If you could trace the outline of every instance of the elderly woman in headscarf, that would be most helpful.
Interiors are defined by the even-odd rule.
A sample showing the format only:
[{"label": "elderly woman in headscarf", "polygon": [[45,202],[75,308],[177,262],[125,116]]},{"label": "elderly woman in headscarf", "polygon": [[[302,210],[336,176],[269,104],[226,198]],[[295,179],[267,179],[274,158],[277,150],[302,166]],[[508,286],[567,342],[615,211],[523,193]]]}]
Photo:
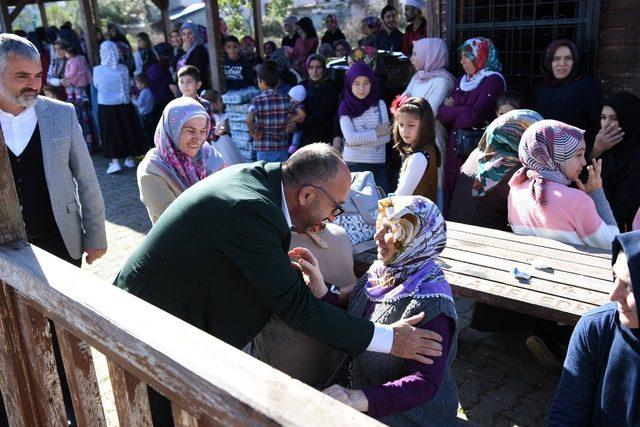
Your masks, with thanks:
[{"label": "elderly woman in headscarf", "polygon": [[[510,188],[508,182],[521,165],[518,155],[519,144],[523,134],[532,124],[544,119],[538,113],[531,110],[521,109],[508,112],[494,120],[487,128],[477,148],[471,154],[461,168],[455,187],[447,220],[511,232],[508,222],[508,197]],[[475,303],[471,326],[477,330],[497,332],[502,331],[528,330],[532,324],[528,316],[484,304]]]},{"label": "elderly woman in headscarf", "polygon": [[255,41],[252,37],[247,35],[240,39],[240,45],[241,51],[244,56],[248,62],[250,67],[254,72],[257,65],[264,62],[262,58],[257,54],[256,49],[256,45]]},{"label": "elderly woman in headscarf", "polygon": [[592,156],[602,158],[602,169],[603,187],[621,231],[630,231],[635,214],[640,207],[640,98],[630,93],[622,92],[608,96],[602,107],[600,119],[601,128],[596,136]]},{"label": "elderly woman in headscarf", "polygon": [[[411,425],[432,426],[455,425],[458,402],[456,387],[452,374],[452,365],[456,355],[458,329],[457,316],[450,286],[435,259],[446,246],[446,227],[444,219],[434,203],[422,196],[397,196],[379,201],[375,239],[377,247],[377,259],[353,287],[341,288],[339,297],[327,291],[319,270],[314,267],[308,284],[315,296],[336,305],[348,300],[348,313],[382,324],[390,324],[401,319],[410,319],[422,312],[425,316],[416,327],[432,330],[442,336],[442,356],[434,359],[432,365],[402,361],[394,357],[370,352],[366,352],[352,360],[349,370],[351,381],[347,388],[335,384],[323,392],[389,425]],[[299,255],[294,249],[293,256]]]},{"label": "elderly woman in headscarf", "polygon": [[278,48],[273,52],[269,58],[269,60],[275,63],[278,71],[280,82],[277,88],[278,93],[286,94],[294,86],[298,84],[298,79],[295,73],[291,69],[289,55],[286,48]]},{"label": "elderly woman in headscarf", "polygon": [[158,62],[158,55],[147,32],[141,32],[137,34],[137,51],[133,54],[134,58],[135,68],[134,75],[138,75],[147,72],[150,66]]},{"label": "elderly woman in headscarf", "polygon": [[292,61],[292,65],[300,71],[303,71],[306,60],[311,54],[315,53],[319,43],[315,28],[310,18],[305,17],[296,22],[296,30],[299,37],[295,42],[294,47]]},{"label": "elderly woman in headscarf", "polygon": [[143,131],[137,114],[133,105],[130,101],[130,84],[128,67],[120,63],[120,54],[115,42],[105,41],[100,45],[100,56],[101,64],[93,68],[93,83],[98,93],[98,111],[103,155],[112,161],[107,170],[108,174],[119,172],[122,168],[119,160],[124,158],[124,166],[130,168],[137,167],[133,157],[141,155],[147,150]]},{"label": "elderly woman in headscarf", "polygon": [[570,341],[561,378],[549,413],[548,426],[587,425],[640,426],[640,326],[637,302],[640,298],[640,232],[636,231],[617,236],[613,243],[613,283],[609,297],[611,302],[584,314],[576,326]]},{"label": "elderly woman in headscarf", "polygon": [[595,136],[599,129],[599,116],[603,98],[599,83],[594,79],[581,73],[579,61],[579,53],[575,44],[571,40],[562,39],[555,41],[548,45],[541,59],[540,67],[543,82],[537,86],[534,96],[534,109],[547,119],[554,119],[585,130],[585,139],[587,146],[587,160],[590,161],[594,157],[590,155]]},{"label": "elderly woman in headscarf", "polygon": [[[514,175],[509,182],[510,190],[508,201],[508,217],[512,230],[517,234],[531,235],[549,238],[574,245],[583,245],[605,249],[609,249],[614,238],[619,232],[616,222],[602,187],[601,170],[601,160],[593,162],[588,168],[588,181],[584,185],[578,177],[587,163],[584,156],[586,149],[583,130],[555,120],[542,120],[531,125],[523,134],[519,148],[519,158],[523,166]],[[574,181],[578,189],[568,186]]]},{"label": "elderly woman in headscarf", "polygon": [[299,38],[296,28],[296,23],[298,22],[298,18],[292,15],[285,18],[283,23],[285,34],[281,42],[281,47],[287,46],[293,48],[297,39]]},{"label": "elderly woman in headscarf", "polygon": [[322,35],[321,43],[326,43],[333,46],[336,41],[346,39],[346,37],[339,27],[337,15],[333,14],[329,14],[325,19],[326,30],[323,36]]},{"label": "elderly woman in headscarf", "polygon": [[448,206],[460,168],[470,152],[456,152],[456,138],[464,136],[468,129],[485,127],[495,118],[496,100],[506,89],[506,81],[500,72],[501,68],[497,50],[491,41],[483,36],[466,40],[459,48],[460,60],[464,73],[452,93],[439,108],[437,117],[440,123],[450,128],[449,139],[445,155],[444,200],[445,214]]},{"label": "elderly woman in headscarf", "polygon": [[225,166],[222,156],[206,142],[209,131],[210,116],[199,102],[189,97],[181,97],[170,102],[165,108],[154,135],[155,147],[149,150],[137,169],[137,177],[141,200],[146,207],[153,225],[170,204],[185,190]]},{"label": "elderly woman in headscarf", "polygon": [[183,24],[180,31],[182,40],[182,48],[185,53],[176,62],[176,71],[187,65],[194,65],[200,72],[202,84],[202,90],[211,89],[209,55],[205,43],[206,29],[194,23],[188,22]]},{"label": "elderly woman in headscarf", "polygon": [[380,19],[374,16],[368,16],[361,20],[361,26],[362,32],[364,37],[357,42],[360,47],[370,46],[376,48],[375,40],[376,40],[378,32],[379,32],[382,26]]}]

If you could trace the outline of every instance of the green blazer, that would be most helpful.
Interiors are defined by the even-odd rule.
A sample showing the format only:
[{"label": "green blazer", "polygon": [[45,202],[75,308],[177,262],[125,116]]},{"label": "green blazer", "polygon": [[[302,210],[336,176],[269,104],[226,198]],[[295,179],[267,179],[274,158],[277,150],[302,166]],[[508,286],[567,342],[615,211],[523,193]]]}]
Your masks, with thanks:
[{"label": "green blazer", "polygon": [[300,273],[292,268],[288,256],[291,234],[282,211],[281,169],[279,163],[257,163],[229,167],[190,187],[168,207],[142,243],[131,255],[116,278],[115,285],[176,316],[238,348],[244,347],[259,332],[274,313],[290,326],[327,344],[354,355],[362,353],[372,340],[374,323],[352,317],[342,310],[316,299],[307,288]]}]

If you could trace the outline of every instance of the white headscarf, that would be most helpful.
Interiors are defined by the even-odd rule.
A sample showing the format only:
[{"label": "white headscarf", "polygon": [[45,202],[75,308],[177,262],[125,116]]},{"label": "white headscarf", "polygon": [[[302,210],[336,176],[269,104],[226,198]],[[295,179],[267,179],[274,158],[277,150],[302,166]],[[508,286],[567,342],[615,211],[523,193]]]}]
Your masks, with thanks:
[{"label": "white headscarf", "polygon": [[107,67],[115,70],[120,60],[120,56],[119,51],[117,46],[114,42],[108,41],[103,41],[100,47],[100,56],[101,64]]}]

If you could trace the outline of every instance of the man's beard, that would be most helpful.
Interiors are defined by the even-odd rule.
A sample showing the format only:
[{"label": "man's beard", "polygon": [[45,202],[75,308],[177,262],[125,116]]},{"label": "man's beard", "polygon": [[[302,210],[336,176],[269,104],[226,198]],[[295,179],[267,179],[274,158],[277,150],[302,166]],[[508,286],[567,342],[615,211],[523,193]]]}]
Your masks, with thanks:
[{"label": "man's beard", "polygon": [[[33,90],[29,90],[23,89],[19,95],[15,96],[7,91],[4,86],[5,85],[0,84],[0,97],[12,104],[24,107],[31,107],[36,105],[38,97],[37,95],[37,91]],[[33,96],[27,95],[28,92],[33,92],[35,94]]]}]

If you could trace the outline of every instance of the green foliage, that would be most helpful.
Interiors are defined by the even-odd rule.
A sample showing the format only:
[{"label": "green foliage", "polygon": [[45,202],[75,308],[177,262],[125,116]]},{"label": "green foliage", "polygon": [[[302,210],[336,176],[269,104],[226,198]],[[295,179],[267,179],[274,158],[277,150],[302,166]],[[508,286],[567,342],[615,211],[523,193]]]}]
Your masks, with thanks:
[{"label": "green foliage", "polygon": [[251,5],[250,0],[219,0],[218,3],[220,11],[220,15],[223,16],[228,26],[228,32],[238,37],[241,37],[248,34],[253,34],[251,22],[242,13],[251,10]]},{"label": "green foliage", "polygon": [[268,5],[268,16],[279,19],[283,21],[287,15],[289,10],[292,5],[292,0],[271,0]]}]

